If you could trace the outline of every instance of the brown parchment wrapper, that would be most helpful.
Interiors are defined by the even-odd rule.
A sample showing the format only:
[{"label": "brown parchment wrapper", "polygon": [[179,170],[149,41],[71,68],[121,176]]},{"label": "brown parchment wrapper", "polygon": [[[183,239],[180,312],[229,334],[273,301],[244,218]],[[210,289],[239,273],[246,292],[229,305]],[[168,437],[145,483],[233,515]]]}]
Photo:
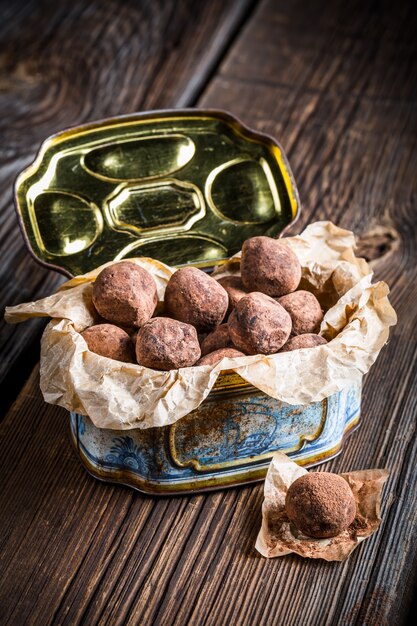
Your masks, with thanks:
[{"label": "brown parchment wrapper", "polygon": [[[361,378],[369,369],[388,338],[389,327],[396,323],[396,315],[388,300],[389,289],[383,281],[372,285],[372,272],[364,260],[354,257],[354,235],[327,222],[318,222],[307,227],[301,235],[284,239],[297,255],[302,265],[302,287],[315,293],[327,311],[321,326],[321,333],[330,343],[313,348],[267,356],[263,355],[224,359],[214,366],[207,365],[163,372],[152,370],[139,365],[122,363],[90,352],[80,332],[97,321],[91,301],[92,284],[104,265],[85,275],[76,277],[61,286],[57,293],[38,301],[7,308],[5,317],[8,322],[15,323],[35,316],[48,316],[53,318],[44,331],[41,344],[40,385],[46,401],[90,417],[97,427],[117,429],[146,428],[171,424],[196,408],[208,395],[221,370],[232,369],[247,381],[274,398],[293,405],[319,401]],[[159,301],[163,301],[166,284],[175,270],[154,259],[128,259],[149,270],[156,281]],[[238,255],[216,270],[216,276],[239,272],[240,261]]]},{"label": "brown parchment wrapper", "polygon": [[289,521],[285,511],[285,499],[289,486],[298,478],[308,472],[289,459],[284,453],[276,452],[269,467],[264,486],[264,500],[262,508],[262,525],[255,546],[259,553],[267,558],[279,557],[293,552],[307,558],[319,558],[329,561],[344,561],[358,545],[377,530],[380,524],[380,502],[382,487],[389,474],[387,469],[372,469],[339,474],[350,484],[357,506],[356,518],[346,531],[332,538],[316,539],[303,534]]}]

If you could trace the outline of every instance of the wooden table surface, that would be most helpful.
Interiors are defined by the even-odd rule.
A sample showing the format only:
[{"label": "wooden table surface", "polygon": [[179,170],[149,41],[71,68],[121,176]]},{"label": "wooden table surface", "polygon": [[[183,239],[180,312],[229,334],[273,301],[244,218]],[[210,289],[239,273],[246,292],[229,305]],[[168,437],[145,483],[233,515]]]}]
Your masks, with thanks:
[{"label": "wooden table surface", "polygon": [[119,1],[34,1],[1,2],[0,38],[0,158],[1,243],[0,290],[2,305],[35,299],[50,292],[63,279],[37,265],[26,253],[13,209],[12,186],[17,173],[32,160],[43,138],[67,126],[108,116],[163,107],[200,106],[229,109],[249,125],[277,137],[286,149],[301,195],[302,213],[293,233],[317,219],[329,219],[358,233],[360,252],[372,262],[376,276],[389,282],[399,322],[365,382],[361,427],[349,439],[342,455],[323,467],[335,472],[386,466],[392,471],[383,495],[381,529],[341,564],[304,560],[294,556],[265,561],[253,548],[261,520],[262,484],[203,495],[155,498],[96,481],[83,470],[69,441],[68,413],[43,402],[38,386],[38,344],[43,322],[1,328],[2,422],[0,448],[0,623],[14,625],[100,624],[295,625],[388,625],[404,623],[412,604],[416,573],[417,494],[416,381],[416,230],[417,112],[416,13],[413,3],[303,0]]}]

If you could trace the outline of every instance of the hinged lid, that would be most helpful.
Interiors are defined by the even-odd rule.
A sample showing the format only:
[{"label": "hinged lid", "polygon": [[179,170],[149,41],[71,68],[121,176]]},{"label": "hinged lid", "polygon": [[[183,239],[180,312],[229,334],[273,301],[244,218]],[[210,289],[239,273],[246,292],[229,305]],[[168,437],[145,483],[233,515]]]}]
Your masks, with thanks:
[{"label": "hinged lid", "polygon": [[86,272],[110,260],[141,256],[154,257],[171,265],[215,261],[237,252],[246,238],[259,234],[277,235],[297,216],[299,200],[294,180],[282,148],[272,138],[249,129],[227,112],[191,109],[152,112],[115,118],[70,129],[48,138],[43,144],[35,161],[19,177],[16,183],[16,207],[28,247],[38,261],[65,273],[74,275]]}]

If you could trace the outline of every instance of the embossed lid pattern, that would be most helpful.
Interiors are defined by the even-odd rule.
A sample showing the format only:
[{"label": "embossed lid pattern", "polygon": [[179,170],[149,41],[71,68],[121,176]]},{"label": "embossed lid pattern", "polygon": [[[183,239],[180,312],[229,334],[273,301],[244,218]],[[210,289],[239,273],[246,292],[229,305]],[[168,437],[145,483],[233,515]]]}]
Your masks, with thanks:
[{"label": "embossed lid pattern", "polygon": [[16,206],[26,242],[37,260],[67,274],[83,273],[107,261],[138,256],[151,256],[172,265],[201,262],[210,263],[235,253],[247,237],[259,234],[278,235],[296,216],[299,209],[298,193],[282,148],[272,138],[249,129],[227,112],[192,109],[187,110],[161,111],[115,118],[63,131],[45,141],[35,162],[20,175],[16,183]]}]

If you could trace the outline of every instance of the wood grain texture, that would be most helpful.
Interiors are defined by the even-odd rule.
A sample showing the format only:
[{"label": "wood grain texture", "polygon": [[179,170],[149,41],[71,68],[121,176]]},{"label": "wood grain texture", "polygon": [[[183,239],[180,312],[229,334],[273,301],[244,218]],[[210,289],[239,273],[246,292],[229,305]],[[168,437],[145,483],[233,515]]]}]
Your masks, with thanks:
[{"label": "wood grain texture", "polygon": [[259,485],[204,495],[156,499],[91,479],[79,465],[68,438],[68,418],[64,410],[42,404],[35,371],[1,426],[0,471],[3,485],[0,494],[1,557],[0,622],[5,624],[196,625],[313,625],[380,626],[405,623],[416,579],[417,481],[416,393],[416,225],[416,41],[413,31],[415,12],[411,5],[384,3],[322,3],[318,1],[282,3],[264,0],[253,14],[198,103],[230,109],[250,125],[275,135],[286,148],[300,190],[303,208],[296,231],[315,219],[329,219],[360,234],[360,250],[371,260],[377,277],[388,281],[399,322],[365,382],[361,426],[348,440],[342,455],[320,468],[336,472],[386,466],[392,471],[382,497],[382,527],[342,564],[306,560],[293,556],[267,561],[253,550],[259,527],[263,487]]},{"label": "wood grain texture", "polygon": [[[354,230],[359,236],[359,251],[371,261],[377,278],[385,279],[392,288],[392,300],[399,316],[399,324],[365,384],[363,409],[364,423],[336,464],[338,470],[387,465],[392,470],[386,502],[389,512],[380,533],[364,548],[365,556],[354,555],[337,573],[337,583],[326,566],[319,566],[313,577],[309,568],[305,587],[298,577],[296,611],[281,602],[295,589],[287,569],[279,579],[283,586],[276,603],[276,623],[320,623],[391,624],[403,619],[414,592],[417,555],[409,543],[416,530],[414,493],[416,489],[415,452],[416,405],[414,376],[416,333],[416,248],[417,86],[416,8],[411,4],[374,3],[365,10],[362,3],[333,3],[331,12],[323,2],[295,2],[279,12],[273,1],[263,3],[219,69],[218,74],[200,101],[204,107],[221,101],[226,108],[231,106],[247,123],[278,138],[286,149],[300,192],[303,208],[293,233],[316,219],[331,219],[339,225]],[[323,589],[332,589],[333,593],[323,594]]]},{"label": "wood grain texture", "polygon": [[69,126],[100,118],[150,109],[192,105],[254,4],[254,0],[215,0],[211,2],[160,0],[89,2],[65,0],[61,2],[16,0],[12,3],[1,2],[0,11],[0,206],[2,264],[0,270],[0,383],[5,380],[2,396],[2,405],[36,361],[38,340],[44,323],[38,320],[21,329],[5,325],[2,317],[4,306],[39,298],[50,293],[64,278],[37,265],[28,254],[18,228],[13,203],[13,182],[19,172],[32,161],[42,141],[49,135]]}]

